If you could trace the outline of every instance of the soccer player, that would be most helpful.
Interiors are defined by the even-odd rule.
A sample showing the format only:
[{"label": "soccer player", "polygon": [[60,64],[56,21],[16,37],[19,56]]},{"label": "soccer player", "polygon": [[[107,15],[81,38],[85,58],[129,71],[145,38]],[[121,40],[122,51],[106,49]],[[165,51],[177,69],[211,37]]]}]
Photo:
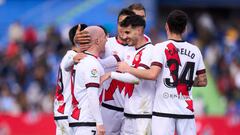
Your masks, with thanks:
[{"label": "soccer player", "polygon": [[[122,131],[122,124],[124,117],[123,113],[124,101],[124,83],[120,81],[112,79],[108,79],[105,83],[104,87],[106,88],[103,94],[102,109],[103,122],[104,122],[106,129],[106,135],[119,135]],[[126,41],[126,39],[124,39],[122,35],[123,33],[122,29],[120,25],[120,22],[130,15],[134,15],[134,12],[131,11],[127,9],[122,9],[119,14],[117,19],[118,23],[118,34],[116,37],[112,37],[108,38],[108,40],[106,44],[106,50],[103,58],[108,59],[113,55],[116,59],[118,61],[112,62],[106,62],[114,65],[111,67],[105,68],[105,72],[115,71],[116,64],[122,59],[126,48],[128,48]],[[104,62],[101,64],[105,65]]]},{"label": "soccer player", "polygon": [[[121,81],[127,82],[125,85],[125,97],[124,116],[125,116],[123,128],[123,135],[151,135],[151,123],[152,111],[153,101],[155,93],[155,81],[147,80],[139,80],[128,74],[122,73],[112,72],[106,74],[103,78],[106,79],[111,76],[111,78]],[[137,15],[132,15],[134,16],[129,16],[121,22],[121,27],[123,27],[124,34],[122,35],[127,38],[127,43],[132,46],[134,46],[134,49],[130,48],[126,52],[124,59],[130,66],[134,68],[147,69],[150,67],[151,61],[151,54],[153,46],[151,43],[146,41],[144,36],[145,20],[141,16]],[[135,85],[130,83],[139,83]]]},{"label": "soccer player", "polygon": [[73,63],[78,61],[80,55],[77,54],[77,52],[80,52],[85,49],[88,45],[85,46],[85,48],[83,44],[81,48],[77,47],[73,41],[73,38],[77,30],[81,31],[87,27],[85,24],[78,24],[80,25],[76,25],[70,29],[69,34],[69,38],[72,44],[72,49],[68,51],[67,52],[63,58],[61,62],[59,67],[57,83],[56,92],[54,103],[54,118],[56,125],[56,135],[70,135],[71,131],[68,125],[68,114],[71,107],[71,86],[70,81],[71,73],[70,69],[73,64]]},{"label": "soccer player", "polygon": [[[102,110],[101,108],[103,119],[104,125],[106,129],[106,135],[119,135],[122,131],[122,124],[124,117],[123,111],[124,103],[124,91],[125,87],[123,82],[113,79],[109,79],[103,84],[107,84],[105,86],[106,89],[102,95],[103,99],[102,106]],[[101,62],[101,63],[105,69],[106,72],[115,71],[116,64],[121,60],[122,60],[125,52],[126,48],[132,48],[127,45],[126,40],[122,35],[123,33],[121,25],[120,27],[120,22],[124,20],[127,16],[134,15],[135,15],[135,13],[128,9],[122,9],[119,14],[117,19],[118,23],[118,32],[116,37],[114,37],[108,38],[108,40],[106,44],[105,53],[103,58],[104,58]],[[83,36],[76,33],[75,41],[77,42],[82,41],[83,43]],[[146,37],[146,41],[150,41],[150,38]],[[87,37],[86,35],[85,38]],[[113,58],[114,55],[114,60]]]},{"label": "soccer player", "polygon": [[167,34],[168,40],[164,42],[156,44],[153,50],[153,58],[151,66],[149,70],[145,70],[137,69],[129,67],[126,63],[119,64],[118,70],[123,72],[127,72],[132,74],[139,78],[149,79],[152,80],[157,79],[156,92],[153,109],[152,128],[152,135],[174,135],[175,129],[178,135],[196,135],[196,128],[195,124],[194,115],[192,93],[192,86],[203,87],[207,85],[207,80],[205,67],[201,53],[197,46],[191,44],[183,40],[182,36],[186,28],[187,22],[187,15],[185,12],[178,10],[173,10],[168,16],[167,21],[165,27]]},{"label": "soccer player", "polygon": [[[129,4],[128,9],[134,12],[135,14],[140,16],[143,17],[143,18],[146,22],[146,10],[144,6],[140,3],[134,3],[130,5]],[[148,36],[144,34],[145,38],[148,42],[151,42],[151,40]]]},{"label": "soccer player", "polygon": [[135,13],[135,14],[140,16],[144,18],[145,22],[146,20],[146,10],[144,6],[140,3],[134,3],[130,5],[129,5],[128,9],[129,9]]},{"label": "soccer player", "polygon": [[107,35],[102,27],[96,26],[88,26],[85,30],[89,32],[91,38],[91,42],[89,44],[92,46],[88,50],[84,52],[87,56],[82,59],[76,66],[75,78],[74,83],[74,97],[76,98],[78,105],[74,107],[70,119],[72,120],[69,124],[70,127],[73,127],[73,133],[77,135],[105,135],[105,127],[104,129],[101,113],[100,111],[99,94],[101,92],[100,85],[100,76],[104,74],[104,70],[97,58],[98,58],[105,49],[105,45],[107,40]]}]

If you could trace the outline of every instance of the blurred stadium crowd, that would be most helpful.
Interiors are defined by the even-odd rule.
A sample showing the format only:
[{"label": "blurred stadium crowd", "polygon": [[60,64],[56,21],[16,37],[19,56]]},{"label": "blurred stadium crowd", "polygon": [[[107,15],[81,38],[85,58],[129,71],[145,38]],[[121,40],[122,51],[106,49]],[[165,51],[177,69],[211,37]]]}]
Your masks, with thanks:
[{"label": "blurred stadium crowd", "polygon": [[[20,114],[22,112],[41,112],[52,113],[53,98],[55,90],[57,72],[58,66],[62,57],[70,46],[70,43],[64,35],[64,31],[53,25],[48,27],[44,33],[43,37],[39,39],[39,32],[32,26],[23,27],[20,22],[13,22],[8,29],[8,43],[4,49],[0,50],[0,113]],[[225,110],[225,114],[230,115],[240,115],[240,44],[239,40],[240,28],[239,26],[240,20],[239,16],[235,15],[232,16],[226,20],[224,16],[220,16],[210,12],[198,12],[193,15],[186,11],[192,21],[189,24],[188,30],[186,33],[186,39],[200,47],[204,57],[205,63],[208,68],[208,72],[212,77],[220,95],[223,96],[226,102],[227,106]],[[165,40],[164,25],[160,25],[158,29],[152,28],[146,32],[152,39],[154,44]]]}]

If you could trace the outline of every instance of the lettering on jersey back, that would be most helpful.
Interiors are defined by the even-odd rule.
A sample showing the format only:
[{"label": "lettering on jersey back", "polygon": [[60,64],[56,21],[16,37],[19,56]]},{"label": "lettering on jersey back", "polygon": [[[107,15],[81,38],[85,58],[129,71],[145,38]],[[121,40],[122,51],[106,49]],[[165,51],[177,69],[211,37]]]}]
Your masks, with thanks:
[{"label": "lettering on jersey back", "polygon": [[[186,62],[180,77],[178,76],[179,70],[179,66],[181,66],[181,62],[179,57],[177,48],[171,43],[170,42],[167,46],[166,50],[165,48],[165,53],[167,61],[167,65],[170,71],[170,76],[172,76],[172,78],[173,82],[170,81],[170,78],[165,78],[165,85],[170,88],[176,88],[178,95],[189,96],[189,92],[191,89],[193,82],[193,74],[195,63],[191,62]],[[189,105],[186,108],[193,112],[193,103],[191,99],[188,99],[184,101]],[[188,77],[188,79],[185,78]],[[187,75],[188,74],[190,75]]]}]

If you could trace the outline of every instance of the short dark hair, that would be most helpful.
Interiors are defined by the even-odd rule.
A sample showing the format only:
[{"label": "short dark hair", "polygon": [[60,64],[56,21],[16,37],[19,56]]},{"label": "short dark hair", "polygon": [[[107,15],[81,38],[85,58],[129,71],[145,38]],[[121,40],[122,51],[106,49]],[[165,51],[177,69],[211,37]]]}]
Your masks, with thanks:
[{"label": "short dark hair", "polygon": [[135,15],[135,13],[129,9],[127,8],[123,8],[119,13],[117,21],[119,21],[119,17],[123,15],[129,16],[134,15]]},{"label": "short dark hair", "polygon": [[139,26],[145,28],[146,24],[145,20],[140,16],[138,15],[132,15],[127,17],[120,23],[121,28],[122,27],[126,27],[131,26],[134,27],[132,28],[139,27]]},{"label": "short dark hair", "polygon": [[182,34],[184,31],[186,27],[188,18],[187,14],[183,11],[179,10],[172,10],[174,11],[170,12],[167,18],[167,22],[170,32],[178,34]]},{"label": "short dark hair", "polygon": [[79,25],[81,25],[80,31],[84,30],[87,26],[86,24],[78,24],[74,26],[69,30],[69,39],[74,47],[75,43],[74,42],[74,37],[76,33],[78,26]]},{"label": "short dark hair", "polygon": [[134,3],[130,5],[129,5],[128,9],[132,10],[130,11],[135,10],[144,10],[145,14],[146,12],[145,7],[140,3]]}]

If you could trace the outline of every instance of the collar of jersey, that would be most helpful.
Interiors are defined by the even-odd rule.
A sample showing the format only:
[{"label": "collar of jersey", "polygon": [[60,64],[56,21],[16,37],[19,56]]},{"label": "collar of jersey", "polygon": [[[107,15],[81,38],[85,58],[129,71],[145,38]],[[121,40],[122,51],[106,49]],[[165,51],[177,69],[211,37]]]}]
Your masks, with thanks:
[{"label": "collar of jersey", "polygon": [[124,46],[127,46],[127,44],[124,44],[118,40],[117,35],[115,38],[118,44],[120,44]]},{"label": "collar of jersey", "polygon": [[147,43],[138,48],[135,48],[135,50],[138,50],[144,47],[149,44],[151,44],[151,42],[147,42]]},{"label": "collar of jersey", "polygon": [[177,42],[186,42],[183,40],[179,40],[171,39],[167,39],[170,40]]},{"label": "collar of jersey", "polygon": [[87,55],[89,55],[97,59],[98,57],[90,53],[91,52],[84,51],[83,53]]}]

